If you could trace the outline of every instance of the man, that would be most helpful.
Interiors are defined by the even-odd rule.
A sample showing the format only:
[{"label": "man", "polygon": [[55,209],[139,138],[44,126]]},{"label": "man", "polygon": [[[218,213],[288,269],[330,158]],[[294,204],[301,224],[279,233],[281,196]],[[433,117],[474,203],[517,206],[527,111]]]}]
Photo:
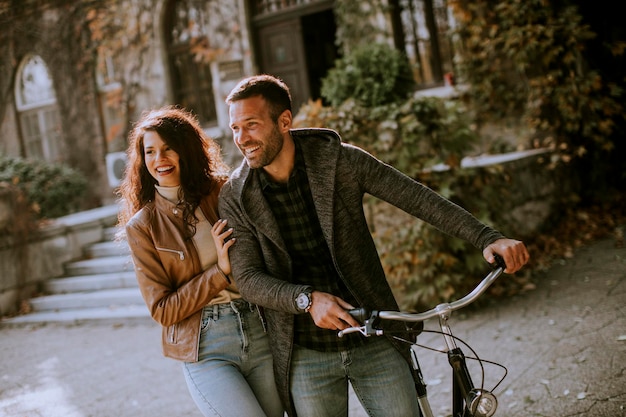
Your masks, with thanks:
[{"label": "man", "polygon": [[236,244],[231,247],[231,263],[234,278],[244,299],[265,307],[278,388],[290,416],[347,416],[348,380],[371,416],[419,416],[413,381],[407,361],[408,348],[388,338],[365,338],[355,333],[338,339],[337,330],[359,325],[346,311],[357,306],[380,310],[397,310],[398,306],[387,282],[363,213],[363,195],[368,193],[388,202],[450,234],[467,240],[482,250],[486,261],[493,262],[495,252],[503,257],[509,274],[519,270],[529,259],[523,242],[509,239],[480,222],[466,211],[357,147],[343,143],[336,132],[325,129],[292,129],[291,99],[288,87],[280,80],[266,74],[243,79],[226,98],[233,137],[245,160],[221,190],[219,212],[234,230]]}]

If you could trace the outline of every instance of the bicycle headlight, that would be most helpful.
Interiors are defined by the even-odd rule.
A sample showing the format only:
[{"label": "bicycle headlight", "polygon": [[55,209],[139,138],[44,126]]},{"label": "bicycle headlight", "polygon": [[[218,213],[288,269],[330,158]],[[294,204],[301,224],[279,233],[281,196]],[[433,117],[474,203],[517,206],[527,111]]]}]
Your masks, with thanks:
[{"label": "bicycle headlight", "polygon": [[467,404],[469,409],[474,417],[489,417],[493,416],[497,408],[497,399],[491,392],[483,390],[474,389],[470,392],[469,397]]}]

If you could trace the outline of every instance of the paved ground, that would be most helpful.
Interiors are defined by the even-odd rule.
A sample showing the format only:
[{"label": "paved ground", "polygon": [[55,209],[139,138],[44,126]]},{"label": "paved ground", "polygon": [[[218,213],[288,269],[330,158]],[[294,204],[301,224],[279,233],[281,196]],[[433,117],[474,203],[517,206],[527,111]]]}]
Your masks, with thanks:
[{"label": "paved ground", "polygon": [[[504,364],[509,370],[508,376],[496,391],[500,404],[496,417],[550,416],[626,417],[626,248],[617,248],[613,240],[606,239],[579,250],[574,258],[554,267],[546,274],[539,277],[537,290],[509,300],[500,300],[476,312],[453,316],[452,327],[456,334],[470,343],[480,357]],[[161,356],[159,329],[155,323],[142,321],[129,323],[29,326],[0,328],[0,417],[159,417],[163,416],[200,417],[188,393],[178,364]],[[437,416],[448,416],[449,378],[445,355],[419,349],[421,361],[432,398],[432,408]],[[441,348],[441,336],[425,334],[419,340],[432,347]],[[486,366],[489,386],[502,373],[497,368]],[[366,416],[355,401],[350,410],[350,417]]]}]

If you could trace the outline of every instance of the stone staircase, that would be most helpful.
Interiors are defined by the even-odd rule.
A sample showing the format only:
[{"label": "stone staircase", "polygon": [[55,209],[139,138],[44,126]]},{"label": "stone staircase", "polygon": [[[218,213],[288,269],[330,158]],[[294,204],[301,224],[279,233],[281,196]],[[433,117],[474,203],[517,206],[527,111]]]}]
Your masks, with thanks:
[{"label": "stone staircase", "polygon": [[105,237],[104,241],[88,245],[85,249],[85,259],[66,263],[64,277],[47,280],[43,287],[43,295],[30,299],[30,313],[4,320],[3,324],[37,324],[59,322],[68,323],[78,323],[88,321],[103,321],[152,320],[138,288],[128,247],[124,242],[116,242],[113,237],[115,228],[105,229]]}]

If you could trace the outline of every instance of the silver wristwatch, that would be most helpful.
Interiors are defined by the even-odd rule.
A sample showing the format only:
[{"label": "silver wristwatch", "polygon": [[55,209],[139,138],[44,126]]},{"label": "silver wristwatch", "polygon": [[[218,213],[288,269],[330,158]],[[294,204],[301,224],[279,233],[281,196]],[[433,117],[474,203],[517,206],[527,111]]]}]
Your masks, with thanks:
[{"label": "silver wristwatch", "polygon": [[295,302],[298,309],[304,312],[308,312],[312,304],[312,300],[311,293],[310,291],[304,291],[306,292],[301,292],[296,298]]}]

